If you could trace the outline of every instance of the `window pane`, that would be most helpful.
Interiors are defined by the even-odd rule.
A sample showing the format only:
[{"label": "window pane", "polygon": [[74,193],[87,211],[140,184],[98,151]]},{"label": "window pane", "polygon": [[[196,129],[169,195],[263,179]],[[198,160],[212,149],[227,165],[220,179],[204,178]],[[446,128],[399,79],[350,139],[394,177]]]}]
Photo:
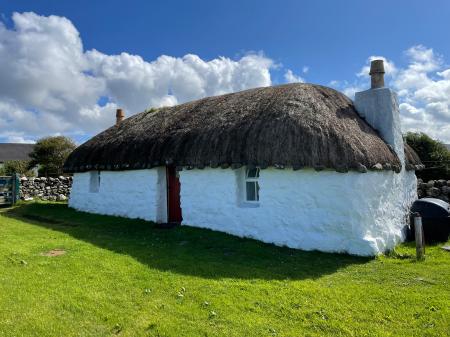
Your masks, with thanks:
[{"label": "window pane", "polygon": [[99,191],[100,177],[100,176],[98,171],[93,171],[91,172],[90,173],[90,180],[89,191],[95,193]]},{"label": "window pane", "polygon": [[246,197],[247,201],[256,201],[256,182],[246,182]]},{"label": "window pane", "polygon": [[259,177],[259,169],[257,168],[253,168],[255,169],[247,169],[247,178],[255,178]]}]

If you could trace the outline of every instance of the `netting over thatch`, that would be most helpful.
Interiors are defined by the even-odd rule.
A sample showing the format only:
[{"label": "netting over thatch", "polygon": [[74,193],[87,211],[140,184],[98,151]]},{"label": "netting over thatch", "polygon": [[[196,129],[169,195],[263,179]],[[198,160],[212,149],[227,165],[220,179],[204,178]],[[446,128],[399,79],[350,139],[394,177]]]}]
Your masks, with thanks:
[{"label": "netting over thatch", "polygon": [[115,170],[148,168],[170,164],[175,166],[191,168],[216,167],[238,167],[242,165],[289,167],[296,169],[307,167],[322,169],[329,168],[337,171],[379,169],[380,165],[385,169],[399,170],[400,162],[395,153],[357,113],[351,100],[333,89],[311,84],[290,84],[260,88],[220,96],[210,97],[176,106],[141,113],[133,116],[99,134],[76,149],[66,161],[65,171],[74,172],[96,169],[105,170]]}]

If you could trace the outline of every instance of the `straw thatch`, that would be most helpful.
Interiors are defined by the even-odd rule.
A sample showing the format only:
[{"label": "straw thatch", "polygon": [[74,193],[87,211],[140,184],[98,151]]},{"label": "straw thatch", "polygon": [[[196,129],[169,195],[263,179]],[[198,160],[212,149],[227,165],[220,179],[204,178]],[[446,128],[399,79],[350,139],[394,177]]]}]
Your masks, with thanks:
[{"label": "straw thatch", "polygon": [[104,170],[115,170],[149,168],[168,164],[186,168],[221,167],[238,167],[242,165],[254,165],[263,168],[270,166],[299,168],[332,169],[342,172],[357,170],[361,172],[378,168],[399,170],[400,162],[395,153],[357,113],[351,100],[335,90],[322,86],[298,83],[249,90],[220,96],[206,98],[172,107],[167,107],[141,113],[133,116],[99,134],[76,149],[66,161],[65,168],[66,172],[77,172],[95,169]]},{"label": "straw thatch", "polygon": [[417,154],[405,141],[404,145],[405,151],[405,155],[406,169],[409,170],[421,170],[425,167],[422,163],[418,155]]}]

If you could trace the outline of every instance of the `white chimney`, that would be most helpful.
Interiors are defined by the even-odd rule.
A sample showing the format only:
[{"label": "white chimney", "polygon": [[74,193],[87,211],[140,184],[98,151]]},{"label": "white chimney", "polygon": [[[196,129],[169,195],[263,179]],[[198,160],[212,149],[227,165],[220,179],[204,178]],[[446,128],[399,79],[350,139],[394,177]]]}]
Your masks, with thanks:
[{"label": "white chimney", "polygon": [[364,91],[355,93],[355,107],[361,117],[365,118],[366,122],[379,132],[380,136],[384,139],[387,144],[391,145],[394,150],[397,154],[403,167],[405,163],[404,154],[404,146],[400,123],[400,118],[398,101],[396,93],[390,89],[384,86],[384,69],[383,60],[375,60],[371,62],[370,72],[371,80],[371,89]]}]

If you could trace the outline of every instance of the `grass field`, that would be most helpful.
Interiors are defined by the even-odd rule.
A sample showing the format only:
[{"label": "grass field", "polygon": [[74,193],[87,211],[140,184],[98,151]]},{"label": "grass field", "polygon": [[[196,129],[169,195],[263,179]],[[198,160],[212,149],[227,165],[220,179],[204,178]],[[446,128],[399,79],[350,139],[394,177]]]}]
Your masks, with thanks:
[{"label": "grass field", "polygon": [[[148,222],[80,213],[67,208],[65,204],[33,203],[0,210],[0,336],[177,336],[293,336],[450,336],[450,253],[442,250],[439,245],[428,247],[426,261],[415,262],[414,249],[411,245],[401,245],[393,254],[372,259],[343,255],[301,251],[278,247],[211,231],[185,227],[158,229]],[[48,251],[61,248],[61,256],[45,256]]]}]

